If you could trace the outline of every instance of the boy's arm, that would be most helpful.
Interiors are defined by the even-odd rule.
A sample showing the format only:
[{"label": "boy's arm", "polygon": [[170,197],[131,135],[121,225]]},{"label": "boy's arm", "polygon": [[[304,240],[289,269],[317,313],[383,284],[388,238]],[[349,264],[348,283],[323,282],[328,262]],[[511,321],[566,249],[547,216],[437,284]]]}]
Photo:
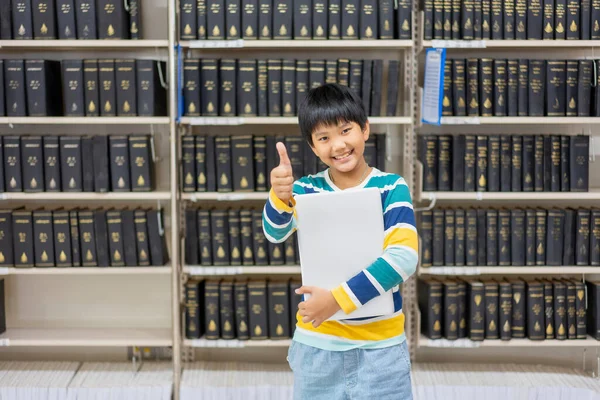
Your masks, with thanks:
[{"label": "boy's arm", "polygon": [[[280,243],[284,241],[297,230],[295,208],[295,201],[293,197],[290,200],[290,204],[286,204],[276,196],[272,188],[269,193],[269,197],[263,209],[263,230],[267,240],[273,243]],[[302,187],[295,183],[293,184],[293,196],[303,193]]]},{"label": "boy's arm", "polygon": [[385,233],[383,254],[375,260],[372,264],[350,279],[332,290],[333,295],[343,311],[347,314],[353,311],[397,285],[407,280],[416,270],[418,259],[418,239],[414,213],[410,193],[407,185],[403,178],[399,178],[392,186],[384,203],[384,225]]}]

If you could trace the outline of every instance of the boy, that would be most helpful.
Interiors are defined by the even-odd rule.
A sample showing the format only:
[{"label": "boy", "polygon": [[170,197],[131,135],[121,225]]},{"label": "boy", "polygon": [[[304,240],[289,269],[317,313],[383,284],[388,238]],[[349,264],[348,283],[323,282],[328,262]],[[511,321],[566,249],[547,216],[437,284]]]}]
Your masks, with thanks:
[{"label": "boy", "polygon": [[[294,399],[299,400],[329,400],[352,399],[403,400],[412,399],[409,356],[404,331],[404,318],[398,285],[415,272],[418,258],[418,239],[409,189],[401,176],[380,171],[367,165],[363,155],[366,142],[370,134],[367,116],[361,99],[349,88],[335,84],[327,84],[310,90],[299,108],[298,115],[301,132],[313,151],[329,168],[317,174],[304,177],[294,182],[291,164],[284,145],[277,143],[281,163],[271,171],[271,191],[263,212],[263,229],[268,240],[275,243],[285,241],[296,229],[294,206],[294,196],[353,188],[379,187],[381,194],[385,234],[384,248],[381,256],[357,275],[332,290],[304,286],[296,291],[300,294],[311,293],[311,298],[298,304],[297,327],[287,357],[294,374]],[[351,315],[344,321],[325,321],[340,309],[349,314],[373,298],[388,290],[393,290],[395,310],[393,314],[372,318],[352,319]]]}]

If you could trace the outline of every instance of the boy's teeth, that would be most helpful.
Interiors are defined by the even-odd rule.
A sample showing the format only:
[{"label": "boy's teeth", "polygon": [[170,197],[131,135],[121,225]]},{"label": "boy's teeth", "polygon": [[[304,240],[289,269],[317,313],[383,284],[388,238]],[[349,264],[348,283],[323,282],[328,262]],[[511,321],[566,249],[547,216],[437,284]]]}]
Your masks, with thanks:
[{"label": "boy's teeth", "polygon": [[351,153],[349,152],[348,152],[344,154],[339,156],[336,156],[333,158],[338,159],[342,159],[346,157]]}]

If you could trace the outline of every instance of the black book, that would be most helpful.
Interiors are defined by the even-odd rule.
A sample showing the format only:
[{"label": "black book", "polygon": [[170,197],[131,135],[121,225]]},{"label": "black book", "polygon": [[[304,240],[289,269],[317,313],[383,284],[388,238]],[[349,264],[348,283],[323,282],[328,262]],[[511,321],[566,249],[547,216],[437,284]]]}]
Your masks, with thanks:
[{"label": "black book", "polygon": [[465,135],[456,135],[452,137],[452,149],[451,153],[452,165],[452,191],[458,191],[460,192],[465,191],[465,173],[464,175],[465,167]]},{"label": "black book", "polygon": [[267,241],[263,231],[262,222],[262,212],[258,210],[252,210],[252,233],[253,237],[254,253],[255,265],[268,265]]},{"label": "black book", "polygon": [[493,93],[493,63],[492,59],[486,58],[482,58],[479,62],[479,82],[480,104],[480,116],[493,116],[493,100],[494,102]]},{"label": "black book", "polygon": [[94,179],[95,173],[94,174],[93,146],[93,137],[82,137],[81,141],[82,179],[82,188],[84,192],[94,192]]},{"label": "black book", "polygon": [[579,266],[585,266],[590,265],[590,210],[586,209],[577,209],[575,231],[576,232],[575,239],[575,264]]},{"label": "black book", "polygon": [[106,221],[107,225],[109,242],[108,246],[109,250],[110,264],[113,267],[121,267],[125,266],[125,256],[123,230],[123,222],[121,214],[121,211],[116,210],[106,211]]},{"label": "black book", "polygon": [[500,145],[500,136],[496,135],[489,135],[488,138],[488,159],[487,182],[487,190],[492,192],[496,192],[500,191],[500,174],[501,170],[500,159],[501,152]]},{"label": "black book", "polygon": [[511,308],[512,312],[511,321],[511,338],[525,338],[525,327],[526,305],[526,299],[525,282],[518,280],[510,280],[512,295],[512,301]]},{"label": "black book", "polygon": [[[336,82],[340,85],[345,86],[349,86],[349,71],[350,63],[349,59],[338,59],[337,62],[337,77]],[[388,76],[388,80],[389,82],[389,78]]]},{"label": "black book", "polygon": [[359,96],[361,96],[362,80],[362,76],[363,62],[359,60],[350,60],[350,72],[349,87]]},{"label": "black book", "polygon": [[447,58],[445,61],[444,70],[444,76],[442,108],[442,116],[453,116],[453,108],[452,101],[453,95],[452,91],[453,87],[452,80],[452,68],[453,60]]},{"label": "black book", "polygon": [[341,0],[330,0],[328,7],[328,39],[332,40],[341,38],[341,34],[340,30],[342,26],[341,4]]},{"label": "black book", "polygon": [[[305,176],[309,175],[313,175],[317,173],[318,165],[318,160],[307,141],[304,141],[303,148],[303,173]],[[370,138],[365,144],[365,161],[370,153],[370,149],[374,147],[375,135],[372,140],[370,136]],[[367,161],[367,165],[376,165],[370,162],[372,161]]]},{"label": "black book", "polygon": [[526,192],[534,191],[535,187],[535,137],[531,135],[524,135],[522,139],[522,190]]},{"label": "black book", "polygon": [[520,59],[518,62],[518,116],[528,116],[529,114],[529,60]]},{"label": "black book", "polygon": [[230,265],[242,265],[241,239],[240,222],[240,216],[239,211],[235,210],[229,210],[227,216],[228,237],[230,247],[229,251],[230,257]]},{"label": "black book", "polygon": [[[390,0],[378,0],[378,23],[379,39],[385,39],[387,40],[394,39],[394,3]],[[424,6],[425,10],[425,34],[428,38],[427,40],[431,40],[432,1],[426,1]]]},{"label": "black book", "polygon": [[292,278],[289,283],[290,303],[289,309],[290,311],[290,327],[292,338],[296,329],[297,317],[299,307],[299,303],[303,301],[303,295],[296,294],[295,290],[301,287],[302,285],[301,281],[296,279]]},{"label": "black book", "polygon": [[460,26],[461,0],[452,0],[451,3],[452,10],[451,23],[452,23],[451,28],[452,34],[451,38],[455,40],[461,39]]},{"label": "black book", "polygon": [[282,60],[270,59],[267,61],[268,65],[267,69],[268,73],[268,116],[281,116],[282,114],[281,102],[282,98],[281,84],[282,78]]},{"label": "black book", "polygon": [[142,22],[141,12],[140,8],[141,4],[141,0],[131,0],[129,3],[129,15],[130,13],[128,24],[127,26],[129,31],[130,39],[137,40],[141,38]]},{"label": "black book", "polygon": [[4,85],[5,87],[4,74],[4,60],[0,60],[0,116],[6,116],[5,95],[5,90]]},{"label": "black book", "polygon": [[134,210],[121,210],[122,228],[122,234],[124,246],[124,258],[126,266],[137,266],[138,264],[136,241],[136,237],[134,217]]},{"label": "black book", "polygon": [[492,39],[491,31],[492,23],[491,0],[482,0],[481,9],[481,15],[482,13],[481,22],[481,38],[485,40],[486,39]]},{"label": "black book", "polygon": [[219,67],[220,72],[219,81],[219,85],[220,89],[219,94],[219,115],[224,116],[233,116],[237,115],[236,99],[237,85],[236,80],[237,70],[236,72],[237,64],[235,59],[221,59]]},{"label": "black book", "polygon": [[600,341],[600,282],[586,281],[587,289],[587,298],[588,304],[586,325],[587,327],[587,333],[593,338]]},{"label": "black book", "polygon": [[570,137],[570,189],[573,192],[587,192],[589,189],[589,136],[579,135]]},{"label": "black book", "polygon": [[269,316],[267,289],[267,283],[263,280],[254,280],[248,282],[248,295],[250,334],[250,339],[255,340],[263,340],[268,338]]},{"label": "black book", "polygon": [[96,9],[96,0],[84,0],[84,1],[76,5],[77,37],[79,39],[98,39]]},{"label": "black book", "polygon": [[[115,72],[115,64],[114,60],[98,60],[98,82],[102,83],[99,87],[100,111],[100,116],[116,116],[117,104],[117,90],[116,86],[117,84]],[[86,103],[89,110],[90,106],[86,98]]]},{"label": "black book", "polygon": [[466,240],[465,235],[466,229],[465,210],[461,209],[456,209],[454,212],[454,255],[454,265],[459,266],[464,266],[466,261],[465,256],[465,244]]},{"label": "black book", "polygon": [[566,60],[566,83],[565,96],[566,116],[577,116],[578,102],[578,60]]},{"label": "black book", "polygon": [[459,33],[459,39],[468,40],[474,40],[474,1],[459,1],[459,16],[460,20]]},{"label": "black book", "polygon": [[293,32],[293,4],[292,0],[273,0],[273,39],[282,40],[291,40]]},{"label": "black book", "polygon": [[498,246],[498,211],[491,209],[486,211],[486,229],[487,227],[486,236],[486,266],[497,266],[499,258],[498,251],[499,247]]},{"label": "black book", "polygon": [[451,79],[452,87],[451,91],[452,95],[452,105],[453,115],[458,116],[466,116],[466,97],[465,93],[466,89],[465,84],[466,83],[465,76],[465,66],[466,68],[465,60],[457,60],[452,61],[452,75]]},{"label": "black book", "polygon": [[438,150],[437,157],[438,163],[437,190],[444,191],[451,191],[452,189],[452,148],[452,137],[448,135],[440,135],[438,138]]},{"label": "black book", "polygon": [[569,0],[567,3],[567,31],[566,36],[567,40],[579,40],[581,35],[580,26],[580,11],[581,5],[580,1]]},{"label": "black book", "polygon": [[592,75],[594,70],[592,60],[578,60],[578,76],[577,80],[578,84],[577,93],[577,116],[590,116],[591,108]]},{"label": "black book", "polygon": [[258,116],[257,103],[257,67],[256,60],[238,60],[237,99],[237,108],[239,116]]},{"label": "black book", "polygon": [[60,67],[60,62],[56,61],[42,60],[25,60],[26,73],[25,74],[27,86],[27,116],[58,116],[62,114],[62,91]]},{"label": "black book", "polygon": [[466,234],[465,235],[465,264],[468,266],[474,266],[478,265],[477,252],[478,252],[477,219],[477,211],[473,209],[467,209],[465,213]]},{"label": "black book", "polygon": [[44,171],[43,160],[44,160],[41,136],[25,136],[21,138],[21,156],[22,162],[23,188],[25,192],[44,192]]},{"label": "black book", "polygon": [[233,284],[233,280],[224,280],[220,282],[219,289],[219,293],[220,333],[221,331],[220,338],[228,340],[235,339],[235,312],[234,305]]},{"label": "black book", "polygon": [[536,265],[536,211],[532,209],[526,209],[525,212],[525,265],[530,266]]},{"label": "black book", "polygon": [[485,339],[486,323],[486,314],[485,310],[486,306],[485,297],[485,287],[482,282],[474,280],[467,280],[468,287],[467,290],[468,308],[469,312],[468,319],[468,336],[471,341],[482,341]]},{"label": "black book", "polygon": [[567,74],[565,61],[561,61],[547,60],[546,65],[546,115],[551,116],[565,116],[567,111],[566,96],[566,80]]},{"label": "black book", "polygon": [[255,189],[257,191],[268,191],[269,186],[267,180],[267,176],[270,175],[270,171],[267,166],[268,165],[267,156],[267,139],[263,136],[256,136],[253,138],[254,156],[254,180],[256,184]]},{"label": "black book", "polygon": [[110,191],[110,178],[109,165],[110,161],[109,152],[109,141],[108,136],[99,135],[95,135],[92,140],[92,144],[94,180],[94,190],[97,192],[106,192]]},{"label": "black book", "polygon": [[532,40],[542,40],[543,38],[542,34],[543,28],[543,5],[541,0],[532,0],[528,3],[527,24],[527,39]]},{"label": "black book", "polygon": [[8,40],[12,39],[12,19],[11,21],[12,13],[11,9],[12,3],[10,0],[3,0],[0,4],[0,40]]},{"label": "black book", "polygon": [[534,141],[535,148],[534,149],[534,168],[535,172],[534,179],[534,191],[544,191],[544,136],[540,135],[536,135]]},{"label": "black book", "polygon": [[[378,30],[378,0],[361,0],[360,3],[359,30],[359,39],[376,39],[379,37]],[[400,9],[402,2],[399,2],[398,8]],[[401,18],[402,23],[404,22]],[[408,20],[410,20],[410,15]]]},{"label": "black book", "polygon": [[504,14],[503,5],[503,0],[491,0],[491,39],[496,40],[500,40],[504,39],[504,23],[503,18]]},{"label": "black book", "polygon": [[98,82],[99,76],[99,68],[97,60],[83,60],[83,82],[82,86],[84,91],[85,116],[96,116],[100,115],[100,107],[99,86]]},{"label": "black book", "polygon": [[543,283],[544,307],[544,318],[545,339],[554,339],[554,305],[553,288],[553,284],[551,280],[539,280]]},{"label": "black book", "polygon": [[545,75],[546,70],[545,65],[546,61],[542,60],[529,60],[529,80],[528,103],[528,116],[544,116],[544,103],[543,101],[545,93],[545,84],[546,80]]},{"label": "black book", "polygon": [[499,334],[499,287],[497,282],[492,280],[483,282],[485,290],[485,339],[499,339],[500,335]]},{"label": "black book", "polygon": [[110,257],[108,243],[108,228],[106,211],[102,210],[97,210],[93,212],[94,224],[95,241],[97,261],[97,265],[100,267],[108,267],[110,264]]},{"label": "black book", "polygon": [[433,39],[444,39],[443,25],[444,15],[444,0],[434,0],[433,3]]},{"label": "black book", "polygon": [[510,266],[511,264],[511,210],[505,209],[498,210],[498,266]]},{"label": "black book", "polygon": [[312,0],[293,0],[294,10],[293,25],[294,29],[294,39],[312,39]]},{"label": "black book", "polygon": [[245,135],[243,136],[234,136],[231,138],[233,173],[233,191],[254,191],[255,189],[253,157],[253,139],[251,135]]},{"label": "black book", "polygon": [[137,106],[137,116],[164,116],[168,115],[167,110],[167,97],[166,86],[163,87],[161,76],[166,76],[166,62],[151,60],[136,60],[136,84]]},{"label": "black book", "polygon": [[33,233],[34,243],[33,245],[35,257],[35,267],[55,267],[54,250],[54,237],[52,212],[48,211],[33,211]]},{"label": "black book", "polygon": [[479,116],[479,76],[478,59],[467,59],[467,82],[468,86],[467,93],[467,115],[472,116]]},{"label": "black book", "polygon": [[360,0],[349,0],[342,3],[341,18],[341,39],[359,39],[359,30]]},{"label": "black book", "polygon": [[199,241],[197,219],[197,211],[194,209],[186,209],[185,212],[185,260],[184,260],[187,265],[199,265],[199,256],[198,247]]},{"label": "black book", "polygon": [[510,232],[510,265],[515,266],[525,266],[525,260],[526,240],[525,242],[526,224],[525,211],[521,209],[512,209],[510,212],[510,222],[509,226]]},{"label": "black book", "polygon": [[[259,12],[259,5],[257,0],[242,0],[242,35],[243,39],[257,39],[260,31],[260,38],[271,38],[272,31],[271,27],[272,13],[271,8],[272,4],[271,0],[266,1],[269,5],[269,13],[264,15],[262,13],[264,0],[260,3],[260,15]],[[267,14],[270,19],[267,26],[264,21]],[[265,33],[265,26],[267,30]]]},{"label": "black book", "polygon": [[443,284],[443,301],[444,313],[442,318],[443,322],[443,335],[446,339],[451,340],[458,339],[458,327],[459,323],[458,308],[458,284],[454,281],[445,281]]},{"label": "black book", "polygon": [[[375,135],[377,143],[377,159],[376,166],[379,170],[386,171],[387,151],[387,134],[383,133],[384,134],[377,134]],[[320,160],[318,161],[322,164]]]},{"label": "black book", "polygon": [[297,109],[303,100],[306,94],[310,88],[309,69],[309,64],[307,60],[297,60],[296,63],[296,108],[295,112],[297,113]]},{"label": "black book", "polygon": [[[80,242],[81,248],[81,265],[85,267],[93,267],[98,266],[96,244],[96,238],[94,224],[94,216],[92,211],[79,211],[78,214],[78,237],[81,238]],[[74,238],[73,231],[73,219],[71,219],[72,234],[72,238]]]},{"label": "black book", "polygon": [[14,211],[12,214],[12,220],[14,259],[15,257],[14,263],[16,268],[25,267],[34,267],[34,245],[33,226],[32,211]]},{"label": "black book", "polygon": [[13,239],[13,215],[11,210],[0,210],[0,265],[4,267],[11,267],[15,265],[15,262],[13,248],[13,240],[17,240],[15,236]]},{"label": "black book", "polygon": [[211,340],[215,340],[220,338],[220,323],[219,292],[219,280],[205,280],[204,303],[205,307],[203,311],[204,313],[205,333],[204,338]]},{"label": "black book", "polygon": [[518,71],[518,60],[507,60],[507,75],[506,106],[507,110],[506,111],[508,116],[517,116],[518,114]]},{"label": "black book", "polygon": [[85,114],[84,78],[83,69],[83,60],[62,60],[62,67],[63,97],[65,116],[84,116]]},{"label": "black book", "polygon": [[386,116],[397,116],[398,100],[399,87],[400,75],[400,65],[399,61],[395,60],[390,60],[388,64],[387,96],[386,107]]},{"label": "black book", "polygon": [[282,108],[282,112],[283,116],[294,116],[296,112],[296,95],[295,91],[296,85],[296,69],[294,60],[283,60],[282,65],[281,84],[280,84]]},{"label": "black book", "polygon": [[215,144],[216,154],[215,152],[216,164],[217,191],[222,192],[230,192],[233,190],[232,179],[231,152],[231,141],[230,137],[215,137]]},{"label": "black book", "polygon": [[554,318],[555,338],[559,340],[567,340],[567,288],[564,282],[556,279],[553,283]]},{"label": "black book", "polygon": [[288,339],[290,336],[290,322],[289,313],[290,295],[287,281],[268,281],[268,303],[269,313],[268,317],[269,323],[269,339]]},{"label": "black book", "polygon": [[203,333],[203,324],[201,324],[200,314],[204,311],[204,307],[200,308],[204,303],[200,299],[200,298],[204,299],[204,294],[200,287],[201,283],[195,280],[189,280],[184,284],[185,307],[185,337],[188,339],[199,339]]},{"label": "black book", "polygon": [[512,317],[512,284],[506,281],[501,281],[498,283],[499,291],[499,316],[500,338],[502,340],[510,340],[512,336],[512,323],[511,325]]},{"label": "black book", "polygon": [[421,213],[420,224],[421,248],[421,252],[420,263],[421,267],[428,267],[432,266],[433,242],[433,212],[430,210],[426,210]]},{"label": "black book", "polygon": [[547,217],[547,229],[546,252],[546,265],[551,266],[561,266],[563,259],[563,249],[565,218],[564,210],[556,209],[548,210]]},{"label": "black book", "polygon": [[504,135],[500,137],[500,191],[505,192],[516,191],[520,191],[521,187],[521,154],[522,148],[520,136],[506,136]]},{"label": "black book", "polygon": [[476,143],[476,191],[487,191],[488,183],[488,136],[477,136]]},{"label": "black book", "polygon": [[205,116],[219,116],[219,76],[218,61],[215,59],[201,59],[201,97],[200,95],[201,103],[201,114]]},{"label": "black book", "polygon": [[554,23],[555,19],[554,14],[554,0],[543,0],[543,27],[542,40],[554,40]]},{"label": "black book", "polygon": [[537,266],[541,266],[546,265],[546,255],[547,251],[546,244],[546,239],[548,227],[547,224],[547,211],[539,208],[536,212],[535,250],[535,258]]},{"label": "black book", "polygon": [[181,154],[182,164],[182,190],[185,192],[192,192],[196,191],[196,176],[195,167],[196,161],[195,156],[196,152],[195,147],[195,140],[194,136],[188,136],[182,136],[182,150]]},{"label": "black book", "polygon": [[440,266],[444,265],[444,228],[445,224],[444,217],[444,210],[440,209],[433,209],[433,246],[432,266]]},{"label": "black book", "polygon": [[[309,88],[315,88],[320,86],[326,83],[325,60],[309,60]],[[369,89],[370,87],[370,80],[369,82]]]},{"label": "black book", "polygon": [[248,305],[248,294],[247,281],[242,281],[236,280],[234,283],[234,296],[235,318],[235,332],[238,340],[247,340],[250,338],[248,328],[249,324],[248,317],[249,312]]},{"label": "black book", "polygon": [[[591,27],[591,35],[590,39],[595,40],[600,39],[600,3],[596,0],[591,1],[591,19],[590,23]],[[565,1],[567,0],[562,0]]]},{"label": "black book", "polygon": [[131,188],[134,192],[152,191],[153,186],[153,160],[151,152],[151,137],[147,135],[137,135],[135,136],[129,136],[129,156],[131,161],[130,164]]},{"label": "black book", "polygon": [[576,307],[576,287],[574,282],[566,279],[563,279],[566,285],[567,299],[566,297],[567,313],[567,339],[577,339],[577,331],[576,324],[577,326]]},{"label": "black book", "polygon": [[211,233],[211,216],[209,210],[197,210],[197,238],[199,247],[200,259],[200,265],[207,266],[213,265]]},{"label": "black book", "polygon": [[193,40],[197,39],[197,4],[196,0],[182,0],[180,3],[180,9],[179,11],[180,19],[179,23],[180,27],[180,31],[179,36],[180,40]]},{"label": "black book", "polygon": [[109,143],[111,186],[112,191],[117,192],[124,192],[131,191],[131,184],[130,173],[131,169],[130,164],[129,145],[127,136],[109,136]]},{"label": "black book", "polygon": [[[433,12],[434,4],[434,0],[425,0],[423,3],[424,18],[423,19],[423,30],[424,40],[433,40],[433,26],[434,10]],[[380,19],[383,19],[384,12],[380,12]],[[380,2],[380,9],[384,8]]]},{"label": "black book", "polygon": [[241,0],[230,0],[225,3],[226,9],[225,20],[226,34],[226,38],[230,40],[240,39],[242,37],[241,28]]},{"label": "black book", "polygon": [[82,161],[81,144],[81,137],[69,136],[60,137],[60,151],[61,165],[60,169],[61,175],[61,183],[62,191],[69,192],[79,192],[83,191]]},{"label": "black book", "polygon": [[561,39],[566,39],[567,15],[567,0],[555,0],[554,9],[555,7],[554,35],[554,39],[558,40]]},{"label": "black book", "polygon": [[22,166],[21,157],[21,142],[19,136],[3,136],[4,176],[6,192],[19,192],[23,191],[23,186],[21,164]]},{"label": "black book", "polygon": [[477,233],[480,235],[477,241],[477,265],[480,266],[487,265],[487,210],[483,209],[477,209],[476,211],[477,217],[476,221],[477,227]]},{"label": "black book", "polygon": [[242,257],[242,265],[254,265],[254,253],[253,230],[253,225],[252,212],[248,210],[240,210],[240,227],[241,235]]},{"label": "black book", "polygon": [[442,22],[443,26],[443,39],[448,40],[452,39],[452,34],[451,30],[452,22],[452,0],[443,0],[443,18]]},{"label": "black book", "polygon": [[423,166],[423,172],[422,177],[423,181],[422,186],[424,191],[438,191],[438,176],[437,172],[438,170],[438,136],[431,135],[421,136],[419,155],[421,155],[420,160]]},{"label": "black book", "polygon": [[80,234],[78,218],[78,211],[69,211],[70,228],[71,242],[71,247],[73,266],[77,267],[82,265],[81,256]]},{"label": "black book", "polygon": [[543,191],[547,192],[551,191],[552,169],[552,137],[549,135],[544,135],[543,138]]},{"label": "black book", "polygon": [[544,300],[544,286],[541,282],[533,281],[527,281],[527,337],[531,340],[544,340],[546,336],[544,327],[545,325]]},{"label": "black book", "polygon": [[225,4],[224,0],[207,0],[207,39],[212,40],[225,40]]},{"label": "black book", "polygon": [[550,191],[557,192],[561,191],[561,136],[552,135],[550,137],[551,155],[550,159],[551,163],[550,170]]},{"label": "black book", "polygon": [[298,180],[302,175],[303,171],[304,153],[303,155],[304,145],[304,139],[299,136],[286,136],[285,139],[285,143],[290,160],[291,164],[293,170],[294,180]]},{"label": "black book", "polygon": [[575,287],[575,300],[576,322],[576,339],[587,339],[586,307],[585,284],[582,282],[573,280]]},{"label": "black book", "polygon": [[[216,159],[216,138],[211,136],[206,136],[205,158],[206,170],[206,191],[211,192],[217,191],[217,184]],[[197,138],[196,144],[198,149],[199,142]]]},{"label": "black book", "polygon": [[163,219],[163,213],[162,209],[157,210],[147,210],[147,218],[148,240],[150,248],[151,262],[151,266],[164,266],[167,262],[169,258],[167,248],[166,238]]},{"label": "black book", "polygon": [[[590,265],[595,266],[600,265],[600,209],[596,208],[591,209],[590,224]],[[569,234],[567,230],[564,235]]]},{"label": "black book", "polygon": [[58,39],[57,30],[55,4],[54,0],[32,0],[33,33],[34,39]]},{"label": "black book", "polygon": [[6,115],[10,117],[21,117],[27,115],[27,111],[26,86],[27,88],[25,77],[25,65],[23,60],[4,60],[4,80]]},{"label": "black book", "polygon": [[444,212],[444,265],[449,266],[453,266],[455,262],[455,210],[451,209],[445,209]]},{"label": "black book", "polygon": [[473,24],[474,40],[481,40],[483,37],[483,6],[482,2],[477,1],[473,1]]},{"label": "black book", "polygon": [[125,4],[118,0],[96,0],[97,8],[97,19],[98,39],[129,39],[129,10],[125,10]]},{"label": "black book", "polygon": [[382,116],[382,110],[381,103],[383,80],[383,60],[379,59],[377,60],[373,60],[372,71],[372,77],[370,98],[371,100],[370,107],[370,111],[369,115],[374,116]]},{"label": "black book", "polygon": [[468,192],[475,191],[476,181],[476,137],[472,135],[466,135],[464,140],[465,144],[464,159],[464,190]]},{"label": "black book", "polygon": [[12,39],[24,39],[29,40],[34,38],[33,25],[33,19],[32,0],[11,0],[12,18]]},{"label": "black book", "polygon": [[[196,182],[196,191],[203,192],[209,191],[208,186],[209,180],[212,184],[214,192],[215,191],[214,186],[215,186],[214,167],[214,152],[210,157],[206,154],[207,142],[211,141],[214,151],[214,138],[199,135],[195,137],[195,173],[194,178]],[[209,157],[212,162],[212,175],[208,176],[208,165]]]},{"label": "black book", "polygon": [[458,291],[458,295],[457,299],[458,303],[458,339],[466,338],[468,333],[467,322],[467,284],[465,281],[457,280]]},{"label": "black book", "polygon": [[406,40],[412,38],[412,14],[413,10],[412,6],[412,2],[407,0],[398,0],[397,23],[396,22],[397,37],[400,39]]},{"label": "black book", "polygon": [[565,266],[575,265],[575,228],[576,224],[575,219],[575,210],[567,208],[568,209],[564,209],[565,218],[564,227],[563,256],[562,265]]}]

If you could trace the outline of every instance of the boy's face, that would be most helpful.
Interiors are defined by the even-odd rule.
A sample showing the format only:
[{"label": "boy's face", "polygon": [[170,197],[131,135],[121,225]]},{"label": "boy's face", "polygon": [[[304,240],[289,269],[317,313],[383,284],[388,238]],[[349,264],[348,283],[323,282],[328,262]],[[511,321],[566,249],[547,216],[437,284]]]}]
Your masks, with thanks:
[{"label": "boy's face", "polygon": [[313,145],[311,147],[316,156],[320,158],[322,162],[331,168],[343,173],[347,173],[352,171],[362,162],[364,153],[365,143],[368,140],[370,131],[368,121],[366,122],[365,129],[361,130],[360,126],[354,122],[347,122],[343,121],[335,125],[326,126],[324,125],[319,126],[313,131],[312,136]]}]

